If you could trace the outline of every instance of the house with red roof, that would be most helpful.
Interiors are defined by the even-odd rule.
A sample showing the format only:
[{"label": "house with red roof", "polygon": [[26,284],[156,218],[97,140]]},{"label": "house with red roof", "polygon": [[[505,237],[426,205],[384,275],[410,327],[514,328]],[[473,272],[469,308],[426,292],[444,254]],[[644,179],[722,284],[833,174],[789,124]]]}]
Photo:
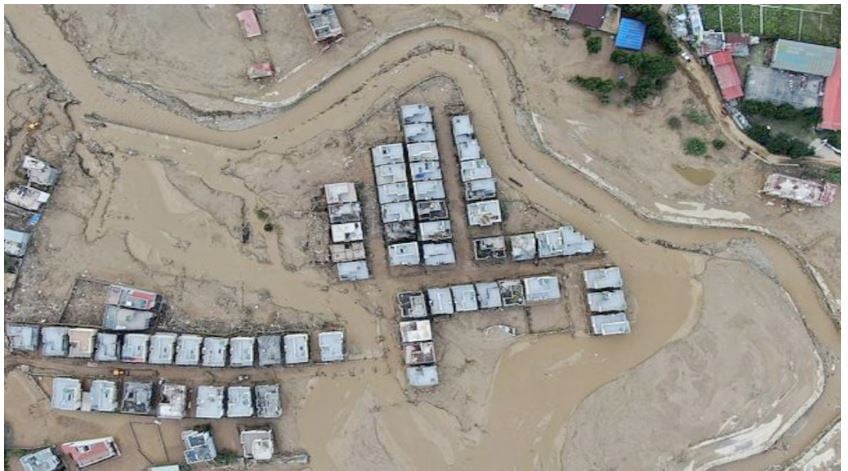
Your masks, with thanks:
[{"label": "house with red roof", "polygon": [[837,54],[832,73],[826,80],[822,110],[822,121],[819,126],[822,129],[837,131],[841,130],[841,91],[840,50],[837,50]]},{"label": "house with red roof", "polygon": [[112,437],[101,438],[65,443],[61,445],[62,452],[68,455],[80,469],[99,463],[112,458],[120,456],[120,452],[116,443]]},{"label": "house with red roof", "polygon": [[717,80],[722,96],[725,101],[730,101],[738,99],[744,96],[740,78],[731,54],[728,50],[710,54],[707,59],[713,69],[714,74]]}]

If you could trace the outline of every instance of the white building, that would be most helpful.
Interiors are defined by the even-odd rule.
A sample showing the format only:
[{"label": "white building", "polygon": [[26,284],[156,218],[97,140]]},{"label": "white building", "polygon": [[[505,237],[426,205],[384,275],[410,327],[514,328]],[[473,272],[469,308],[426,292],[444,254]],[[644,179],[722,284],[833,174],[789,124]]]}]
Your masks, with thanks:
[{"label": "white building", "polygon": [[378,193],[378,199],[380,204],[384,204],[405,201],[410,201],[410,195],[409,188],[407,183],[392,183],[394,184],[381,185],[377,187]]},{"label": "white building", "polygon": [[75,411],[80,409],[82,404],[82,389],[80,380],[73,378],[54,377],[52,382],[51,407],[58,410]]},{"label": "white building", "polygon": [[469,225],[483,227],[493,225],[502,222],[502,215],[499,200],[490,200],[486,201],[481,201],[467,204],[467,214]]},{"label": "white building", "polygon": [[196,394],[195,418],[219,419],[224,416],[224,386],[202,385],[197,387]]},{"label": "white building", "polygon": [[475,284],[475,288],[480,309],[494,309],[502,307],[502,303],[500,289],[497,282],[479,282]]},{"label": "white building", "polygon": [[431,387],[439,384],[439,380],[438,371],[436,365],[430,365],[428,366],[411,366],[406,368],[407,377],[409,384],[414,387]]},{"label": "white building", "polygon": [[175,364],[183,366],[195,366],[199,364],[201,357],[203,337],[189,334],[181,334],[178,338],[176,347]]},{"label": "white building", "polygon": [[443,243],[428,243],[422,244],[423,259],[426,266],[436,266],[447,265],[456,263],[456,259],[453,244],[449,242],[445,242]]},{"label": "white building", "polygon": [[327,332],[320,332],[318,335],[318,340],[320,352],[320,357],[322,362],[334,362],[344,360],[344,331],[329,331]]},{"label": "white building", "polygon": [[370,273],[366,260],[359,260],[357,261],[351,261],[338,263],[337,268],[338,276],[340,281],[356,281],[370,279]]},{"label": "white building", "polygon": [[403,321],[399,323],[401,338],[403,343],[427,341],[432,340],[432,332],[430,320],[412,320],[410,321]]},{"label": "white building", "polygon": [[331,234],[333,243],[343,243],[359,241],[363,240],[364,235],[361,222],[351,222],[353,223],[335,224],[331,225]]},{"label": "white building", "polygon": [[591,316],[592,334],[604,336],[628,334],[631,330],[631,325],[624,312],[595,315]]},{"label": "white building", "polygon": [[[452,239],[452,229],[450,220],[441,220],[437,221],[420,222],[419,226],[419,239],[424,242],[448,240]],[[426,262],[426,254],[425,256],[425,264]]]},{"label": "white building", "polygon": [[455,313],[452,293],[450,288],[431,288],[427,290],[427,296],[431,314],[435,316],[438,315],[446,315]]},{"label": "white building", "polygon": [[435,132],[431,123],[418,123],[416,124],[403,125],[405,140],[406,144],[425,142],[435,142],[436,140]]},{"label": "white building", "polygon": [[409,162],[436,161],[440,159],[436,143],[434,142],[419,142],[406,145]]},{"label": "white building", "polygon": [[483,158],[472,160],[467,160],[461,161],[461,180],[464,182],[475,180],[492,178],[493,174],[487,160]]},{"label": "white building", "polygon": [[288,334],[283,337],[284,342],[285,362],[287,365],[307,363],[309,360],[308,334],[304,333],[296,333],[292,334]]},{"label": "white building", "polygon": [[371,151],[373,164],[375,167],[394,164],[403,164],[405,161],[404,156],[403,143],[393,143],[373,147]]},{"label": "white building", "polygon": [[327,205],[357,202],[358,200],[355,184],[350,182],[341,182],[339,183],[326,184],[324,187]]},{"label": "white building", "polygon": [[445,192],[442,180],[431,180],[427,181],[419,181],[413,182],[413,190],[415,201],[441,200],[445,199]]},{"label": "white building", "polygon": [[557,300],[561,297],[558,278],[555,276],[538,276],[534,277],[528,277],[523,280],[524,284],[525,299],[527,303]]},{"label": "white building", "polygon": [[465,284],[463,285],[456,285],[451,287],[451,290],[454,302],[455,310],[457,313],[462,312],[468,312],[475,311],[479,309],[476,291],[473,284]]},{"label": "white building", "polygon": [[254,415],[253,402],[253,394],[250,386],[229,386],[227,392],[227,417],[234,418],[241,418],[250,417]]},{"label": "white building", "polygon": [[442,180],[442,173],[440,163],[437,161],[422,161],[420,162],[412,162],[409,164],[409,168],[411,179],[414,182],[432,180]]},{"label": "white building", "polygon": [[254,365],[255,345],[255,337],[235,337],[230,340],[230,346],[229,365],[232,367],[251,367]]},{"label": "white building", "polygon": [[397,164],[390,164],[379,166],[374,168],[376,183],[378,185],[383,185],[403,182],[407,182],[408,180],[406,172],[406,167],[402,162]]},{"label": "white building", "polygon": [[625,311],[627,307],[624,294],[624,291],[619,289],[613,291],[591,292],[587,294],[587,301],[591,311],[594,312],[618,312]]},{"label": "white building", "polygon": [[417,123],[433,123],[433,116],[430,107],[424,104],[413,104],[409,105],[404,105],[400,107],[401,124],[405,125]]},{"label": "white building", "polygon": [[202,364],[206,367],[226,367],[227,351],[229,344],[229,339],[218,337],[207,337],[203,339],[202,358]]},{"label": "white building", "polygon": [[609,267],[586,270],[583,272],[583,276],[586,288],[592,291],[614,289],[620,289],[623,285],[623,281],[619,267]]},{"label": "white building", "polygon": [[414,220],[415,216],[413,208],[412,202],[408,201],[392,203],[381,205],[381,209],[382,221],[385,223],[406,221],[409,220]]},{"label": "white building", "polygon": [[165,365],[173,363],[175,352],[175,345],[178,337],[177,333],[158,332],[151,336],[150,340],[149,363],[154,364],[161,364]]},{"label": "white building", "polygon": [[421,262],[418,242],[409,242],[403,243],[389,245],[388,248],[389,264],[392,266],[403,266],[420,265]]}]

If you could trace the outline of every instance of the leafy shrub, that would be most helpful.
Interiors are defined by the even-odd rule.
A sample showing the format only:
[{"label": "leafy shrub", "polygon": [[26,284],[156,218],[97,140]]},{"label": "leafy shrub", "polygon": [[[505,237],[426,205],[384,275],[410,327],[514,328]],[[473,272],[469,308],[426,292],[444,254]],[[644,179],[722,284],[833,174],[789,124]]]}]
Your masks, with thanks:
[{"label": "leafy shrub", "polygon": [[726,142],[722,139],[716,138],[717,139],[713,139],[712,143],[713,147],[717,150],[719,150],[725,147],[726,146]]},{"label": "leafy shrub", "polygon": [[686,140],[684,144],[684,150],[686,154],[693,155],[704,155],[707,151],[707,147],[704,141],[698,138],[693,137]]},{"label": "leafy shrub", "polygon": [[827,140],[828,144],[838,149],[841,149],[841,133],[838,131],[823,130],[818,132],[818,136],[823,140]]},{"label": "leafy shrub", "polygon": [[832,183],[837,183],[837,184],[841,183],[841,168],[833,168],[828,170],[826,176],[825,175],[826,180]]},{"label": "leafy shrub", "polygon": [[274,229],[274,224],[270,222],[266,222],[263,226],[263,229],[267,232],[272,232]]},{"label": "leafy shrub", "polygon": [[610,102],[609,94],[617,87],[614,81],[610,79],[605,79],[598,77],[585,77],[578,75],[571,78],[569,82],[596,94],[601,102],[601,103],[606,104]]},{"label": "leafy shrub", "polygon": [[584,38],[588,38],[592,33],[592,32],[589,28],[583,30],[582,34]]},{"label": "leafy shrub", "polygon": [[753,125],[746,130],[746,134],[754,140],[765,147],[770,153],[784,155],[794,158],[809,156],[814,154],[814,149],[807,144],[800,140],[792,137],[785,133],[779,133],[773,136],[767,127],[760,125]]},{"label": "leafy shrub", "polygon": [[587,39],[586,44],[587,50],[589,54],[596,54],[601,51],[602,47],[602,39],[598,36],[592,36]]},{"label": "leafy shrub", "polygon": [[703,113],[693,108],[690,108],[684,111],[683,116],[687,118],[691,122],[699,125],[704,126],[712,122],[711,117],[707,113]]},{"label": "leafy shrub", "polygon": [[676,116],[671,116],[667,121],[668,126],[673,130],[677,130],[681,129],[682,125],[680,118]]}]

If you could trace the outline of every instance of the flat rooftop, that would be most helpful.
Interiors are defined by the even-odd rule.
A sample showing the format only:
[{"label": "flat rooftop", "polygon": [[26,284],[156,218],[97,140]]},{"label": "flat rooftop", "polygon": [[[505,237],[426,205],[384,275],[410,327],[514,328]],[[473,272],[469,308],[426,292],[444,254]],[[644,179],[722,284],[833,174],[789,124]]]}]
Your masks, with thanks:
[{"label": "flat rooftop", "polygon": [[318,339],[320,354],[321,362],[334,362],[344,360],[344,332],[340,331],[329,331],[327,332],[320,332],[318,335]]}]

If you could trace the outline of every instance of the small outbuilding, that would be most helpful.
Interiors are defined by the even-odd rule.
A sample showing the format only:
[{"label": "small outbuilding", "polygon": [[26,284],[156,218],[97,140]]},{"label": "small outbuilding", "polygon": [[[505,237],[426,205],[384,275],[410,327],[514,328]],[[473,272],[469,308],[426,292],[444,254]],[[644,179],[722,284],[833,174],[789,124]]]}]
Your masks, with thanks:
[{"label": "small outbuilding", "polygon": [[428,314],[427,304],[424,293],[419,291],[413,292],[402,292],[397,294],[397,300],[400,311],[400,317],[403,319],[415,319],[426,318]]},{"label": "small outbuilding", "polygon": [[123,386],[123,391],[120,411],[123,413],[144,415],[148,415],[152,413],[153,394],[153,383],[131,381],[126,381]]},{"label": "small outbuilding", "polygon": [[282,414],[282,407],[279,384],[264,384],[254,386],[255,396],[256,416],[262,418],[279,418]]},{"label": "small outbuilding", "polygon": [[641,21],[631,18],[622,18],[619,24],[619,28],[615,38],[615,48],[637,51],[641,50],[644,42],[646,31],[645,23]]}]

